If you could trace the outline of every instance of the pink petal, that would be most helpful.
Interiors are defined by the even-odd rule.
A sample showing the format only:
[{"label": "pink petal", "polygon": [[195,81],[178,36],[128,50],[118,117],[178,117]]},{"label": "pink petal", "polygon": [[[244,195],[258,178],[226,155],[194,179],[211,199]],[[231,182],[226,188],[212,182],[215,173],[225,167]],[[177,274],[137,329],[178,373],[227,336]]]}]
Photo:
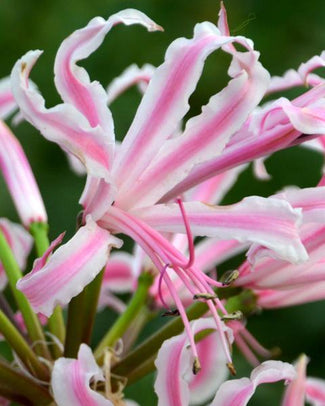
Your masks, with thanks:
[{"label": "pink petal", "polygon": [[281,380],[290,381],[294,379],[296,375],[294,367],[290,364],[279,361],[266,361],[252,371],[250,379],[244,378],[228,381],[222,384],[218,390],[211,406],[246,406],[254,393],[257,386],[263,383],[269,383],[276,382]]},{"label": "pink petal", "polygon": [[104,178],[108,181],[112,149],[112,141],[108,138],[104,129],[98,126],[94,128],[90,126],[88,121],[75,107],[69,104],[63,104],[47,109],[43,98],[39,92],[29,84],[28,78],[30,71],[41,53],[40,51],[30,51],[17,62],[13,68],[12,75],[13,92],[23,115],[33,125],[38,128],[45,138],[60,145],[62,149],[76,156],[86,167],[90,175],[95,177]]},{"label": "pink petal", "polygon": [[144,92],[154,73],[155,67],[151,65],[146,64],[141,68],[134,64],[125,69],[122,74],[113,80],[107,88],[107,103],[110,104],[124,92],[129,88],[137,84],[141,87],[140,89]]},{"label": "pink petal", "polygon": [[113,123],[110,111],[107,107],[107,95],[105,90],[97,81],[91,82],[85,69],[76,65],[77,61],[85,59],[99,47],[107,34],[113,26],[122,23],[128,25],[137,24],[141,24],[146,27],[151,31],[161,29],[156,24],[145,15],[137,10],[127,9],[113,15],[109,17],[107,21],[100,17],[96,17],[89,22],[87,26],[76,31],[71,35],[61,44],[56,57],[54,70],[55,74],[55,84],[64,102],[71,104],[76,108],[88,119],[89,123],[93,128],[99,125],[104,128],[108,139],[112,142],[114,141]]},{"label": "pink petal", "polygon": [[[239,203],[229,206],[211,206],[196,202],[183,204],[191,226],[191,230],[194,235],[217,237],[222,240],[235,239],[241,242],[256,242],[275,252],[275,256],[295,263],[305,261],[308,257],[306,251],[299,238],[297,227],[301,221],[301,214],[299,209],[292,209],[290,205],[278,199],[253,196],[244,199]],[[184,225],[178,205],[174,204],[158,205],[142,209],[135,210],[133,214],[141,219],[158,231],[184,233]]]},{"label": "pink petal", "polygon": [[47,216],[41,196],[29,163],[19,142],[4,123],[0,121],[0,168],[9,190],[19,215],[24,225],[28,228],[32,222],[47,222]]},{"label": "pink petal", "polygon": [[256,290],[255,292],[257,296],[257,303],[261,308],[270,309],[280,308],[298,305],[306,303],[309,303],[325,299],[325,281],[321,281],[323,282],[310,283],[301,287],[285,290]]},{"label": "pink petal", "polygon": [[304,406],[305,404],[306,369],[308,361],[308,358],[304,354],[299,357],[299,359],[295,365],[297,373],[297,377],[287,386],[283,400],[281,406]]},{"label": "pink petal", "polygon": [[[8,220],[4,218],[0,218],[0,229],[4,236],[11,249],[20,268],[20,269],[25,270],[26,262],[32,248],[33,244],[33,240],[29,233],[21,226],[17,224],[13,223]],[[7,282],[7,278],[2,264],[0,261],[0,290],[4,289]]]},{"label": "pink petal", "polygon": [[239,53],[232,47],[230,52],[234,56],[228,72],[232,78],[227,87],[210,99],[208,104],[202,108],[202,113],[188,121],[183,135],[169,140],[163,145],[157,156],[142,174],[144,167],[135,182],[128,184],[128,188],[123,198],[123,189],[117,199],[117,204],[129,208],[131,199],[133,208],[153,204],[185,177],[194,166],[206,161],[220,154],[232,135],[242,126],[249,114],[261,100],[268,85],[269,74],[258,61],[259,54],[250,48],[250,43],[245,39],[219,36],[219,46],[224,45],[231,41],[237,41],[249,50],[244,53]]},{"label": "pink petal", "polygon": [[126,252],[114,252],[110,257],[105,269],[102,286],[102,288],[106,289],[112,292],[119,293],[123,293],[131,291],[134,287],[137,279],[135,273],[133,269],[133,265],[134,259],[132,255]]},{"label": "pink petal", "polygon": [[90,348],[86,344],[81,344],[78,354],[78,359],[62,358],[55,361],[52,372],[51,385],[55,401],[58,406],[65,406],[69,405],[80,406],[113,406],[113,403],[101,395],[90,388],[90,381],[94,379],[96,381],[104,381],[105,379],[101,370],[96,363]]},{"label": "pink petal", "polygon": [[17,109],[17,105],[12,93],[11,89],[11,85],[10,78],[8,77],[0,80],[0,118],[2,119],[6,119],[13,111]]},{"label": "pink petal", "polygon": [[247,165],[244,165],[237,167],[211,178],[208,180],[198,185],[186,193],[186,200],[191,201],[200,201],[211,204],[219,204],[224,197],[232,187],[233,187],[242,171],[244,171],[247,167]]},{"label": "pink petal", "polygon": [[17,288],[23,292],[28,299],[35,311],[50,317],[53,310],[56,305],[65,305],[75,296],[81,292],[85,286],[91,282],[104,266],[107,262],[111,246],[121,247],[122,241],[110,235],[110,233],[99,227],[89,218],[86,225],[80,228],[73,238],[67,243],[61,247],[53,254],[45,265],[40,270],[37,262],[34,269],[17,283]]},{"label": "pink petal", "polygon": [[[166,53],[165,62],[157,68],[150,82],[131,126],[122,144],[120,153],[114,165],[114,172],[119,184],[122,189],[120,194],[126,193],[148,166],[166,140],[174,133],[183,117],[189,109],[188,98],[194,90],[202,72],[204,61],[209,54],[231,40],[232,38],[221,36],[218,29],[210,23],[205,22],[196,26],[193,39],[179,38],[172,43]],[[142,158],[135,160],[134,156]]]},{"label": "pink petal", "polygon": [[324,406],[325,404],[325,381],[321,379],[317,378],[308,378],[306,384],[306,397],[308,402],[313,406]]},{"label": "pink petal", "polygon": [[282,288],[286,289],[299,284],[304,284],[309,282],[313,282],[313,278],[322,278],[324,273],[320,272],[322,266],[321,262],[324,258],[325,239],[324,226],[317,226],[312,227],[308,226],[301,229],[300,234],[301,240],[307,252],[309,257],[307,261],[303,263],[294,265],[274,258],[263,258],[258,261],[258,257],[263,252],[263,248],[258,246],[253,247],[254,262],[252,266],[247,260],[240,268],[240,275],[234,284],[241,286],[263,289]]},{"label": "pink petal", "polygon": [[[174,337],[165,341],[159,351],[155,363],[158,372],[155,384],[155,390],[159,399],[158,406],[186,406],[189,404],[201,404],[208,400],[227,375],[226,359],[219,341],[219,335],[215,332],[198,342],[198,351],[201,356],[202,366],[202,370],[195,376],[192,371],[193,360],[191,352],[188,347],[188,339],[185,333]],[[191,323],[192,329],[194,334],[207,329],[215,329],[215,325],[212,319],[200,319]]]}]

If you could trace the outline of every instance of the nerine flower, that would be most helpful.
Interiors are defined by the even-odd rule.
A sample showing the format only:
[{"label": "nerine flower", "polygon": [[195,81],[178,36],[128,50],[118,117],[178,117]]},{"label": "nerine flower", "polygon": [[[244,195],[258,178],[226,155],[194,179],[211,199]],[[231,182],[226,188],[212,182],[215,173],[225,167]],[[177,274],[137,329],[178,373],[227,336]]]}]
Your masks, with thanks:
[{"label": "nerine flower", "polygon": [[[143,249],[159,272],[183,319],[193,353],[197,358],[197,351],[183,305],[170,279],[168,270],[173,270],[192,295],[203,293],[213,294],[213,287],[223,284],[208,277],[195,264],[192,246],[189,260],[165,237],[164,233],[185,233],[190,241],[192,235],[259,244],[273,252],[276,257],[296,263],[306,260],[307,254],[296,229],[301,219],[301,209],[293,209],[284,199],[249,197],[236,204],[224,207],[210,206],[200,202],[173,202],[172,198],[224,170],[294,143],[302,133],[317,134],[324,130],[321,120],[310,121],[309,111],[318,113],[318,99],[324,95],[323,87],[312,89],[294,103],[282,101],[263,115],[264,119],[254,120],[250,115],[269,87],[269,74],[258,61],[259,55],[254,49],[252,41],[241,36],[230,36],[225,11],[222,7],[218,27],[208,22],[197,24],[192,39],[180,38],[174,41],[167,50],[164,62],[153,73],[131,126],[118,149],[115,145],[112,115],[107,107],[108,95],[99,82],[91,82],[86,70],[76,64],[96,50],[112,27],[117,24],[141,24],[150,31],[159,30],[159,26],[142,13],[129,9],[113,15],[107,20],[98,17],[63,41],[56,56],[55,67],[55,83],[64,103],[51,108],[46,108],[44,99],[35,87],[29,85],[29,74],[41,51],[30,51],[17,62],[12,73],[13,92],[23,115],[48,139],[59,144],[62,149],[78,158],[87,169],[87,183],[80,201],[84,208],[84,224],[70,241],[60,248],[45,262],[60,240],[53,243],[43,259],[37,262],[32,272],[19,281],[18,286],[25,294],[36,311],[49,316],[57,304],[66,304],[90,282],[107,262],[110,247],[121,247],[121,241],[112,235],[121,233],[129,236]],[[188,120],[182,133],[178,134],[181,122],[189,108],[188,100],[200,77],[206,57],[218,48],[226,52],[233,58],[228,72],[231,79],[226,88],[212,97],[199,115]],[[227,360],[231,363],[229,348],[217,309],[226,312],[221,302],[217,299],[207,303],[217,325]],[[238,51],[234,44],[239,44],[245,51]],[[307,113],[305,106],[311,104]]]}]

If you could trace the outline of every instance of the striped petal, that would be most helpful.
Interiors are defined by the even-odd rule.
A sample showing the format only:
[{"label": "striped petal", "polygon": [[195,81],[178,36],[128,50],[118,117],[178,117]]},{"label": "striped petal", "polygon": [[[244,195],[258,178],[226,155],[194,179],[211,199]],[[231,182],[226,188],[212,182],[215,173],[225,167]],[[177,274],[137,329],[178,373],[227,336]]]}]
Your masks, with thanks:
[{"label": "striped petal", "polygon": [[95,127],[91,127],[86,117],[82,114],[73,106],[69,104],[61,104],[49,109],[45,108],[45,101],[41,95],[34,87],[29,85],[29,75],[30,71],[40,55],[42,51],[30,51],[17,62],[14,67],[12,73],[12,78],[13,92],[24,118],[28,121],[42,133],[45,138],[58,144],[63,150],[76,156],[86,167],[89,174],[95,177],[104,178],[109,181],[109,174],[111,158],[112,142],[107,136],[103,128],[99,126]]},{"label": "striped petal", "polygon": [[40,267],[40,262],[35,262],[34,269],[17,283],[17,288],[23,292],[36,312],[50,316],[56,305],[66,305],[71,299],[82,291],[84,287],[92,281],[108,261],[109,252],[111,247],[120,247],[122,244],[121,240],[111,236],[109,232],[97,226],[95,222],[88,218],[87,224],[79,229],[73,238],[67,243],[58,249],[42,267]]},{"label": "striped petal", "polygon": [[51,385],[55,401],[58,406],[66,406],[70,405],[79,406],[113,406],[113,403],[89,387],[92,380],[99,381],[104,381],[105,379],[101,370],[96,363],[90,348],[86,344],[81,344],[78,354],[78,359],[60,358],[55,361],[52,372]]},{"label": "striped petal", "polygon": [[266,361],[252,371],[250,379],[248,378],[243,378],[225,382],[219,388],[211,406],[246,406],[253,395],[256,389],[260,384],[277,382],[281,380],[290,381],[295,380],[296,373],[294,367],[290,364],[279,361]]},{"label": "striped petal", "polygon": [[325,381],[321,379],[317,378],[308,378],[306,384],[306,398],[309,403],[313,406],[324,406],[325,404]]},{"label": "striped petal", "polygon": [[11,86],[10,78],[8,77],[0,80],[0,118],[2,119],[6,119],[13,111],[17,109],[17,105],[12,93]]},{"label": "striped petal", "polygon": [[[231,137],[242,125],[263,96],[268,85],[269,74],[262,66],[258,60],[259,54],[252,49],[250,41],[240,37],[219,36],[219,42],[224,41],[219,46],[223,45],[232,54],[233,59],[228,72],[232,78],[227,87],[210,99],[208,104],[202,108],[202,113],[188,121],[182,136],[169,139],[162,147],[158,154],[143,174],[144,166],[135,183],[128,183],[128,188],[123,198],[123,189],[117,199],[117,204],[123,207],[130,207],[130,199],[133,207],[147,206],[156,202],[179,182],[183,180],[194,166],[220,154]],[[235,41],[247,48],[247,52],[237,52],[234,47],[227,46],[231,41]]]},{"label": "striped petal", "polygon": [[47,216],[42,199],[31,168],[24,152],[19,142],[15,137],[10,130],[4,123],[0,121],[0,168],[5,180],[19,215],[23,224],[28,228],[32,222],[47,222]]},{"label": "striped petal", "polygon": [[[217,237],[222,240],[235,239],[241,242],[257,243],[273,251],[276,256],[294,263],[305,261],[308,257],[305,249],[300,240],[297,227],[301,221],[301,214],[300,209],[292,209],[287,202],[272,198],[263,198],[255,196],[243,199],[240,203],[229,206],[210,206],[199,202],[185,203],[184,205],[187,217],[191,226],[191,230],[194,235],[213,237]],[[136,210],[132,213],[157,230],[167,232],[185,233],[184,223],[177,203],[168,205],[158,205]]]},{"label": "striped petal", "polygon": [[[166,140],[174,133],[182,119],[189,109],[188,98],[194,90],[202,72],[204,61],[211,52],[219,48],[231,40],[231,37],[222,36],[217,28],[212,23],[204,22],[195,27],[194,35],[192,39],[179,38],[170,45],[166,53],[165,61],[155,72],[143,97],[133,122],[123,141],[120,152],[114,164],[114,173],[121,190],[121,196],[129,190],[148,166]],[[134,159],[135,155],[142,159]]]},{"label": "striped petal", "polygon": [[[205,402],[212,396],[216,389],[226,377],[228,373],[225,356],[219,341],[219,336],[215,331],[197,343],[202,368],[200,372],[195,376],[192,371],[193,359],[190,351],[188,347],[188,340],[185,333],[182,334],[165,341],[158,353],[155,363],[158,372],[155,384],[155,390],[159,399],[158,406],[186,406],[189,404],[200,404]],[[201,319],[191,323],[194,335],[211,329],[215,330],[215,323],[210,319]],[[225,328],[230,335],[229,338],[232,343],[233,339],[229,329]]]},{"label": "striped petal", "polygon": [[76,31],[65,40],[64,40],[59,49],[56,57],[54,69],[55,75],[55,82],[57,89],[65,103],[71,104],[85,116],[92,127],[100,126],[105,129],[106,135],[112,143],[114,141],[113,122],[111,114],[107,106],[107,94],[103,87],[96,81],[92,83],[85,69],[76,65],[77,61],[85,59],[99,47],[107,34],[113,26],[122,23],[127,25],[140,24],[146,27],[151,31],[161,29],[154,22],[141,12],[133,9],[127,9],[113,15],[106,20],[100,17],[93,18],[87,26]]},{"label": "striped petal", "polygon": [[281,406],[305,406],[305,396],[306,374],[306,370],[308,359],[303,353],[299,358],[295,365],[296,370],[297,374],[296,378],[287,386]]}]

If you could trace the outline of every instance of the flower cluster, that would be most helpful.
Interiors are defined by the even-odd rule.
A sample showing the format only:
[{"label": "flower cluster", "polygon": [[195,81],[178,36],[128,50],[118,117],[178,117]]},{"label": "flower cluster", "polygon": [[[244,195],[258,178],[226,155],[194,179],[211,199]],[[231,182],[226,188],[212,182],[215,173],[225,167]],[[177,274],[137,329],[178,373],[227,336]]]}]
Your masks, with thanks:
[{"label": "flower cluster", "polygon": [[[24,404],[69,406],[74,405],[135,405],[134,401],[124,399],[123,388],[156,368],[155,390],[161,406],[207,404],[215,406],[246,405],[259,384],[284,380],[288,384],[282,405],[287,406],[302,405],[306,396],[313,405],[325,404],[324,382],[305,378],[307,358],[302,356],[295,366],[279,361],[269,360],[260,364],[260,358],[272,358],[272,353],[264,348],[247,329],[245,320],[253,309],[282,307],[323,299],[325,282],[325,177],[317,186],[305,189],[289,188],[267,198],[249,196],[235,204],[223,206],[219,203],[249,162],[253,162],[257,177],[268,177],[263,160],[274,152],[301,143],[323,150],[325,129],[325,81],[313,71],[324,65],[324,55],[315,57],[281,77],[271,77],[259,60],[259,55],[250,39],[230,35],[225,8],[222,4],[217,27],[209,22],[196,24],[192,39],[178,38],[167,49],[164,62],[157,68],[150,65],[139,68],[134,65],[127,69],[105,89],[97,81],[91,81],[85,69],[76,64],[96,50],[114,26],[140,24],[150,32],[163,29],[138,10],[126,9],[106,19],[98,17],[63,41],[54,60],[55,84],[63,103],[48,109],[43,97],[28,76],[42,51],[29,51],[15,63],[10,79],[0,81],[0,115],[3,120],[19,106],[19,119],[28,120],[47,140],[57,143],[66,153],[73,168],[87,177],[80,201],[83,209],[76,235],[62,245],[64,233],[49,244],[47,238],[47,215],[31,169],[20,144],[3,121],[0,125],[0,162],[2,172],[24,227],[0,219],[1,285],[10,284],[19,313],[14,314],[3,298],[0,302],[0,331],[13,349],[14,363],[0,361],[0,396]],[[201,76],[206,58],[218,49],[231,57],[228,86],[210,98],[200,114],[183,122],[189,110],[189,99]],[[121,144],[115,141],[113,118],[108,105],[133,84],[138,86],[142,99],[131,125]],[[92,353],[90,343],[96,310],[108,306],[120,315]],[[134,344],[143,326],[162,310],[173,319],[139,346]],[[249,378],[227,380],[229,372],[236,376],[232,347],[237,347],[255,368]],[[246,258],[239,268],[221,276],[214,272],[216,267],[227,259],[246,251]],[[264,97],[294,87],[306,86],[302,94],[292,100],[280,97],[259,106]],[[34,240],[38,256],[30,272],[21,276]],[[122,252],[123,236],[129,236],[135,243],[133,253]],[[116,295],[128,292],[133,296],[127,305]]]}]

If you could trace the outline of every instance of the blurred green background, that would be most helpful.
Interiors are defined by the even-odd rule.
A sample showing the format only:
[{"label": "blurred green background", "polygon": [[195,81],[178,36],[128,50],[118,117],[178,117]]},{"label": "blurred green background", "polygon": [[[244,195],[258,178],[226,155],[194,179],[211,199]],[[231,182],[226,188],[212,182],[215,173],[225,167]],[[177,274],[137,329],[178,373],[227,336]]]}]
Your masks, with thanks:
[{"label": "blurred green background", "polygon": [[[85,25],[93,16],[100,15],[105,17],[124,8],[133,7],[145,12],[166,30],[162,33],[150,33],[138,26],[128,27],[118,26],[109,34],[101,48],[86,61],[80,63],[86,67],[92,79],[97,79],[105,86],[131,63],[150,63],[157,65],[162,62],[166,48],[171,41],[180,36],[189,37],[196,22],[208,20],[216,23],[219,7],[216,0],[107,0],[45,0],[39,1],[17,0],[0,0],[0,50],[1,56],[0,77],[7,76],[16,60],[29,49],[43,49],[44,53],[33,70],[32,77],[42,92],[49,107],[59,102],[53,83],[53,63],[58,46],[72,31]],[[302,62],[325,49],[325,0],[295,0],[284,0],[280,2],[268,0],[225,0],[232,34],[244,35],[254,40],[256,49],[261,52],[261,61],[273,75],[280,74],[291,67],[296,68]],[[57,146],[46,141],[28,123],[23,123],[13,130],[22,143],[33,168],[46,205],[49,217],[51,238],[66,229],[68,238],[74,233],[77,212],[79,211],[78,201],[85,180],[76,176],[69,169],[64,155]],[[263,316],[250,319],[248,326],[260,341],[268,347],[281,346],[283,360],[294,361],[302,351],[310,357],[309,374],[325,377],[325,335],[324,304],[318,303],[289,309],[264,312]],[[258,182],[252,176],[251,167],[241,176],[238,183],[226,197],[225,203],[235,202],[244,196],[252,194],[268,195],[288,184],[296,184],[303,187],[315,185],[320,177],[321,157],[313,152],[299,147],[278,153],[266,162],[272,178],[269,182]],[[196,93],[191,98],[191,114],[197,114],[204,102],[227,83],[227,65],[230,59],[218,52],[209,57]],[[112,105],[117,137],[122,138],[130,124],[140,98],[133,88]],[[141,389],[130,386],[128,394],[144,406],[156,404],[150,382],[152,377],[142,381]],[[266,386],[257,393],[250,405],[277,405],[282,386]],[[18,220],[3,180],[0,178],[1,196],[1,216]],[[249,368],[239,357],[237,363],[239,371],[248,374]],[[109,315],[102,315],[98,323],[105,326]]]}]

